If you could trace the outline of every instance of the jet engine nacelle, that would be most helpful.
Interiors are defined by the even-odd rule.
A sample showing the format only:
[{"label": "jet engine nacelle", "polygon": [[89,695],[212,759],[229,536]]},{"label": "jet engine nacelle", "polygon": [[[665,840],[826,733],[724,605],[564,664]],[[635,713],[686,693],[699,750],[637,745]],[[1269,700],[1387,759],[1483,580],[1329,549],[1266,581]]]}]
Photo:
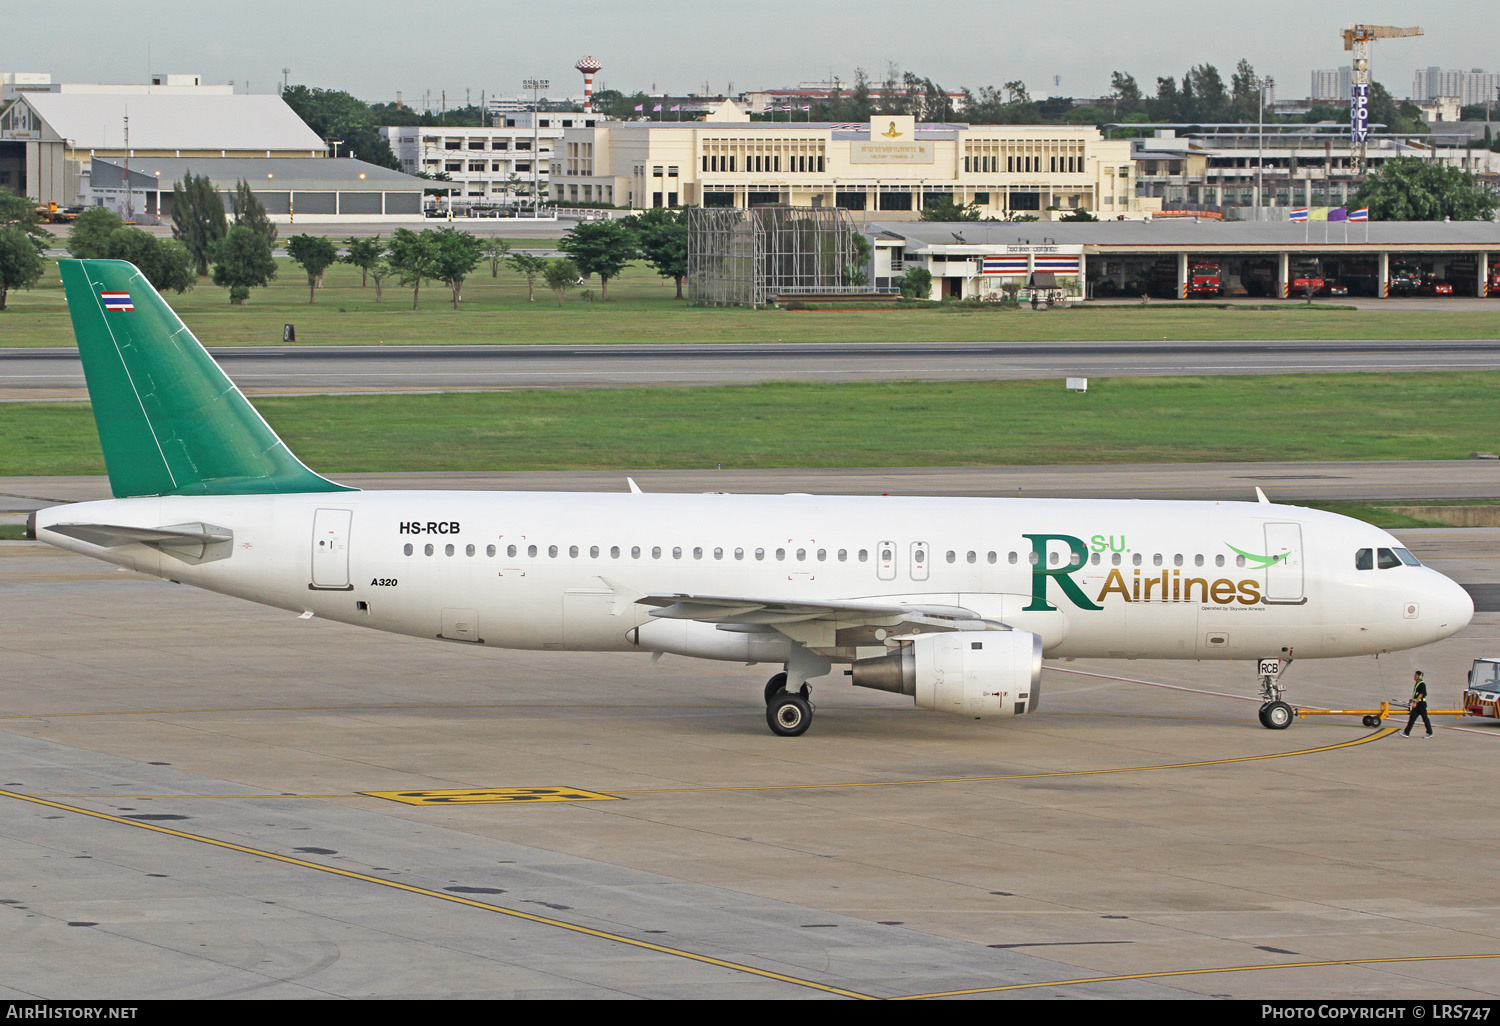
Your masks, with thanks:
[{"label": "jet engine nacelle", "polygon": [[1042,638],[1026,631],[957,631],[904,640],[899,650],[891,655],[854,662],[851,674],[854,685],[911,695],[919,708],[970,716],[1020,715],[1035,710],[1039,704],[1042,657]]}]

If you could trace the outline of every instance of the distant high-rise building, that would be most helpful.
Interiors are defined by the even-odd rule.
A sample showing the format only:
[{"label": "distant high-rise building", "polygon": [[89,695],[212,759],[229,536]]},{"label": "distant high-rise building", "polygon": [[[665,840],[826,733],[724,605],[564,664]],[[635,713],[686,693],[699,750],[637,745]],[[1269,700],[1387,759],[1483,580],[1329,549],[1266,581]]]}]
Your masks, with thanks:
[{"label": "distant high-rise building", "polygon": [[1348,101],[1351,95],[1351,67],[1344,66],[1335,69],[1315,70],[1311,72],[1310,98],[1314,100],[1335,100]]},{"label": "distant high-rise building", "polygon": [[1477,68],[1470,71],[1447,70],[1435,66],[1419,70],[1415,73],[1411,96],[1412,100],[1419,103],[1432,100],[1438,97],[1456,97],[1462,105],[1496,102],[1500,82],[1500,73],[1487,73]]}]

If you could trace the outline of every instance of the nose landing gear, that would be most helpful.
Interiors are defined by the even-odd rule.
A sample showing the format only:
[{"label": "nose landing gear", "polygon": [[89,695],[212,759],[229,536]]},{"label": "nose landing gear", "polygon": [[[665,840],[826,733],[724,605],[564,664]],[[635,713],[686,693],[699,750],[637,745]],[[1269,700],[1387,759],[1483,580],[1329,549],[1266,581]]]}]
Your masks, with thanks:
[{"label": "nose landing gear", "polygon": [[1291,662],[1289,649],[1288,659],[1262,659],[1257,662],[1260,682],[1260,692],[1263,703],[1259,711],[1259,721],[1266,729],[1285,730],[1296,716],[1292,707],[1283,700],[1284,689],[1280,682],[1281,675]]}]

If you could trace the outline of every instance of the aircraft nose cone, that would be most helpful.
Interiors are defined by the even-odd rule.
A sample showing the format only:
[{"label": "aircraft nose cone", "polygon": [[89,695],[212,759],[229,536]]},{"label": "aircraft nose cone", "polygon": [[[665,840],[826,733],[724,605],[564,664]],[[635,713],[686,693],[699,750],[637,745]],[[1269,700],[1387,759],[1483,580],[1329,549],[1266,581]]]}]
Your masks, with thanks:
[{"label": "aircraft nose cone", "polygon": [[1425,609],[1423,618],[1430,621],[1441,639],[1449,637],[1468,625],[1474,615],[1474,603],[1468,591],[1448,578],[1439,575]]}]

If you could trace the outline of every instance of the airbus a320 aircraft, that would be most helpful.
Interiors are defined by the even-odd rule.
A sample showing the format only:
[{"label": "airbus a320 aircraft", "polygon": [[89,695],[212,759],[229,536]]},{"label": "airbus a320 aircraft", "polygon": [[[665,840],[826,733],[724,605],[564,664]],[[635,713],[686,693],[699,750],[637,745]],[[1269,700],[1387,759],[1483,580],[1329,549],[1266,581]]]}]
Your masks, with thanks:
[{"label": "airbus a320 aircraft", "polygon": [[1261,681],[1261,723],[1279,730],[1293,719],[1279,676],[1292,658],[1354,656],[1419,646],[1451,636],[1470,621],[1474,606],[1465,590],[1417,561],[1392,535],[1350,518],[1265,501],[1243,502],[699,495],[550,493],[363,491],[333,483],[300,463],[134,266],[119,261],[64,261],[60,269],[115,499],[41,509],[27,523],[30,536],[113,564],[309,616],[459,644],[526,649],[663,653],[784,667],[765,686],[768,725],[778,735],[799,736],[811,722],[810,683],[843,664],[854,685],[910,695],[921,708],[977,717],[1025,714],[1039,708],[1043,657],[1253,659]]}]

